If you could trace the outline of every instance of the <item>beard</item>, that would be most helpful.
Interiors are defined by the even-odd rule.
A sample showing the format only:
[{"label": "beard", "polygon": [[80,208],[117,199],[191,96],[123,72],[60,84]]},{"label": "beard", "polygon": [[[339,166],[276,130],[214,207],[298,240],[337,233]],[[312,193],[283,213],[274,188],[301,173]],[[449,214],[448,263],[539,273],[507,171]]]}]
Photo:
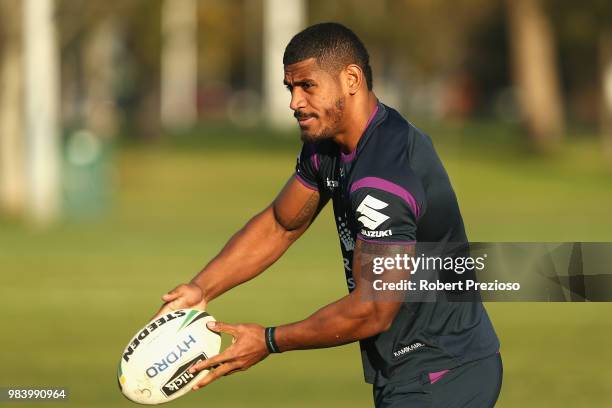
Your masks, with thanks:
[{"label": "beard", "polygon": [[[324,109],[325,118],[328,118],[328,124],[326,125],[316,133],[305,130],[302,130],[301,135],[301,140],[304,142],[316,142],[333,138],[339,131],[344,114],[345,106],[345,97],[343,96],[337,99],[331,108]],[[312,115],[316,118],[319,119],[319,115]]]}]

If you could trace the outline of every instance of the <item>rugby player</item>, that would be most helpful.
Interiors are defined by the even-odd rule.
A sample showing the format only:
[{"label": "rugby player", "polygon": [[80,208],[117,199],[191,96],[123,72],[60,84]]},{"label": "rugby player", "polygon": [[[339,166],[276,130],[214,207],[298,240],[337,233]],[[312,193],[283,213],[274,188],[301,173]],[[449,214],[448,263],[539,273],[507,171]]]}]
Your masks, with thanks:
[{"label": "rugby player", "polygon": [[[233,236],[219,254],[189,283],[180,285],[162,297],[164,304],[158,314],[185,307],[205,308],[209,302],[235,286],[255,277],[276,261],[307,229],[331,198],[340,242],[349,293],[301,321],[269,328],[254,324],[230,324],[218,322],[208,328],[234,336],[234,343],[222,353],[193,367],[192,372],[217,367],[193,388],[202,388],[224,375],[245,370],[273,353],[338,346],[359,340],[365,380],[373,385],[374,404],[378,407],[489,407],[495,404],[501,388],[502,367],[497,336],[481,302],[411,302],[409,294],[404,297],[376,298],[372,293],[371,260],[374,255],[394,257],[398,254],[414,254],[415,242],[434,242],[440,247],[453,243],[468,243],[457,201],[446,172],[429,138],[392,108],[379,102],[372,89],[372,73],[366,48],[350,29],[335,23],[322,23],[307,28],[292,38],[284,53],[284,83],[291,95],[290,107],[298,123],[303,143],[295,171],[273,202]],[[380,275],[384,279],[410,278],[397,272]]]}]

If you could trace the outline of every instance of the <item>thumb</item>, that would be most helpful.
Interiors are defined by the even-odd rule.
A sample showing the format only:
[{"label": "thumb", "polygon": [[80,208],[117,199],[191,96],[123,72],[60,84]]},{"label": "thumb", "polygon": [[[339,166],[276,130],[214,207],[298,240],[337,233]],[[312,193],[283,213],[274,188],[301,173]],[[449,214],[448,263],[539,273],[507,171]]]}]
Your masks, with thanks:
[{"label": "thumb", "polygon": [[163,301],[168,302],[174,300],[180,296],[180,295],[177,290],[173,290],[163,295],[162,298]]},{"label": "thumb", "polygon": [[179,287],[176,287],[169,292],[162,296],[162,300],[165,302],[170,302],[180,297],[181,296],[181,292],[179,289]]},{"label": "thumb", "polygon": [[212,331],[219,333],[227,333],[233,335],[236,333],[236,326],[231,324],[221,322],[217,321],[212,321],[207,323],[207,328],[211,330]]}]

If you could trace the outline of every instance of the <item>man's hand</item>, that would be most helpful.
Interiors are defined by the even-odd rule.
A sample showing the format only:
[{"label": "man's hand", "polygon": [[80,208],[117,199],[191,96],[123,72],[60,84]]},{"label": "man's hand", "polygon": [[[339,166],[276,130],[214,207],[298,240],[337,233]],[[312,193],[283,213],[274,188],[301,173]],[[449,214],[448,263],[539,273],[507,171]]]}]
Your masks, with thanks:
[{"label": "man's hand", "polygon": [[162,296],[162,300],[165,302],[156,314],[154,318],[166,313],[177,310],[187,308],[192,308],[201,310],[205,310],[207,304],[202,289],[197,285],[193,283],[189,283],[187,284],[182,284],[173,289],[173,290]]},{"label": "man's hand", "polygon": [[224,351],[216,356],[196,364],[190,368],[190,373],[195,373],[205,369],[215,368],[211,371],[199,382],[191,389],[196,390],[205,386],[223,376],[231,374],[238,371],[244,371],[267,357],[269,354],[265,341],[265,328],[256,324],[242,324],[234,325],[218,322],[209,322],[207,326],[210,330],[220,333],[225,333],[230,334],[233,338],[233,344]]}]

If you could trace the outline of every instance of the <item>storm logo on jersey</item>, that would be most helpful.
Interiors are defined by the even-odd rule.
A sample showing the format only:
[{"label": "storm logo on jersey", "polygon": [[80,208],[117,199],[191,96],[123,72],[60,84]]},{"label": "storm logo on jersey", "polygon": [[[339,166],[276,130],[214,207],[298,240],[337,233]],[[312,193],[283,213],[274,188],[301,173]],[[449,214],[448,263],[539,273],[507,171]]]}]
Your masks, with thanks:
[{"label": "storm logo on jersey", "polygon": [[347,221],[341,217],[337,217],[338,221],[337,223],[338,235],[341,242],[347,252],[353,251],[355,246],[355,242],[352,236],[350,229],[348,228]]}]

